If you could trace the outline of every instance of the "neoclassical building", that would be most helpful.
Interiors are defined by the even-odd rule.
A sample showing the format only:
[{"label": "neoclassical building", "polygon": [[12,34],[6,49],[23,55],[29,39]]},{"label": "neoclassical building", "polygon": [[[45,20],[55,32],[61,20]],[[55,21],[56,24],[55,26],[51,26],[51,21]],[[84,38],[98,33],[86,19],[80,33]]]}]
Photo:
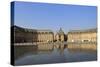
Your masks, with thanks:
[{"label": "neoclassical building", "polygon": [[60,30],[56,33],[55,38],[57,41],[64,41],[65,37],[64,39],[64,33],[61,27]]},{"label": "neoclassical building", "polygon": [[13,26],[14,30],[14,43],[24,43],[29,42],[27,43],[34,42],[53,42],[54,38],[54,33],[50,30],[40,30],[32,29],[24,28],[17,26]]},{"label": "neoclassical building", "polygon": [[41,42],[54,42],[54,40],[62,42],[66,41],[69,42],[97,42],[97,29],[96,28],[94,29],[80,30],[73,30],[68,32],[66,37],[66,35],[65,35],[61,27],[60,29],[55,35],[55,37],[53,31],[51,30],[44,30],[46,29],[42,30],[33,29],[23,28],[18,26],[14,26],[12,27],[14,30],[14,43],[26,43]]},{"label": "neoclassical building", "polygon": [[97,42],[97,28],[93,29],[89,29],[85,30],[75,30],[69,31],[67,35],[68,39],[67,42]]}]

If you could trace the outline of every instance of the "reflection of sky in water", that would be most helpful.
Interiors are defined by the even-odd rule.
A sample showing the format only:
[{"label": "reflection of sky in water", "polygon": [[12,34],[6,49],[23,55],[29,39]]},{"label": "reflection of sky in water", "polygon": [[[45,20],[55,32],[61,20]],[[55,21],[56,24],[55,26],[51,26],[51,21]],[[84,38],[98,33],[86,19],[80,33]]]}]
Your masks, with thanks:
[{"label": "reflection of sky in water", "polygon": [[[40,51],[36,50],[38,51],[30,50],[34,48],[30,47],[29,48],[29,52],[26,52],[26,53],[22,55],[21,56],[19,55],[21,54],[17,55],[21,57],[19,57],[17,60],[16,58],[15,65],[33,64],[42,64],[46,63],[44,64],[51,63],[56,63],[67,62],[82,61],[87,61],[96,60],[97,55],[96,57],[96,51],[91,51],[87,50],[89,51],[86,51],[82,50],[84,51],[76,50],[77,51],[73,50],[69,50],[68,48],[62,49],[55,48],[52,50],[48,50],[44,51],[46,50]],[[24,49],[20,49],[21,51]]]}]

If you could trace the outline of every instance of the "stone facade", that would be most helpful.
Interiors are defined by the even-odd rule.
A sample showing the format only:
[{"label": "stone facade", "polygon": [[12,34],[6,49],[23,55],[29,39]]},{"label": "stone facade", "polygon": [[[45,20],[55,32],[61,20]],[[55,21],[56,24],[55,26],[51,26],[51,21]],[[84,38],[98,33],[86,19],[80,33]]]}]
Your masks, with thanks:
[{"label": "stone facade", "polygon": [[23,28],[16,26],[14,26],[14,43],[26,43],[30,42],[28,43],[32,42],[30,43],[35,42],[53,42],[54,38],[53,39],[54,35],[53,32],[50,30],[41,30],[31,29]]},{"label": "stone facade", "polygon": [[66,42],[96,42],[97,40],[97,29],[89,29],[87,30],[75,30],[68,32],[68,36],[67,34],[68,38],[68,41]]},{"label": "stone facade", "polygon": [[14,43],[26,43],[41,42],[54,42],[54,40],[61,42],[67,41],[68,42],[97,42],[97,29],[93,29],[83,30],[77,30],[69,31],[67,35],[68,36],[66,36],[61,28],[60,29],[55,35],[54,37],[54,33],[50,30],[40,30],[32,29],[24,28],[16,26],[14,26]]},{"label": "stone facade", "polygon": [[53,42],[54,38],[54,35],[52,31],[48,30],[38,30],[37,33],[38,37],[37,35],[38,42]]}]

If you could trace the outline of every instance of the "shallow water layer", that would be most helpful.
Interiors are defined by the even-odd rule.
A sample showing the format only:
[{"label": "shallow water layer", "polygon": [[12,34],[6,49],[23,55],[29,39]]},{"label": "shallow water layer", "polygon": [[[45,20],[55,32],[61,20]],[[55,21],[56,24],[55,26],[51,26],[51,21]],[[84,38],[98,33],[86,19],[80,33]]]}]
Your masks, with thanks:
[{"label": "shallow water layer", "polygon": [[88,61],[92,61],[97,60],[97,51],[91,50],[81,49],[83,50],[79,49],[70,49],[66,47],[68,46],[66,46],[62,48],[56,47],[57,46],[52,46],[52,49],[49,44],[49,48],[50,47],[48,50],[47,44],[45,48],[44,46],[46,45],[43,45],[43,48],[41,44],[41,47],[31,45],[27,46],[29,45],[25,46],[25,45],[23,46],[14,46],[15,49],[14,50],[15,55],[14,53],[15,57],[15,65],[26,65],[39,64],[43,64],[54,63],[58,63],[73,62]]}]

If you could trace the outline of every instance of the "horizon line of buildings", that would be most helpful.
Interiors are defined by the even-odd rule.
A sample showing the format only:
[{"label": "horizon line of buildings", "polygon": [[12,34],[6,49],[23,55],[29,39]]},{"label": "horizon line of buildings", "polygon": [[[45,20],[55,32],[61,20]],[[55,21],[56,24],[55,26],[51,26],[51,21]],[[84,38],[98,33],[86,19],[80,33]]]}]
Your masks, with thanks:
[{"label": "horizon line of buildings", "polygon": [[58,32],[57,31],[55,35],[54,32],[52,30],[48,30],[44,29],[43,30],[33,29],[24,28],[17,26],[15,26],[15,25],[11,27],[14,33],[14,43],[22,43],[33,42],[31,43],[36,42],[54,42],[58,41],[65,42],[63,41],[72,42],[96,42],[97,40],[97,28],[82,30],[75,30],[69,31],[66,35],[62,29],[61,27],[60,29]]}]

